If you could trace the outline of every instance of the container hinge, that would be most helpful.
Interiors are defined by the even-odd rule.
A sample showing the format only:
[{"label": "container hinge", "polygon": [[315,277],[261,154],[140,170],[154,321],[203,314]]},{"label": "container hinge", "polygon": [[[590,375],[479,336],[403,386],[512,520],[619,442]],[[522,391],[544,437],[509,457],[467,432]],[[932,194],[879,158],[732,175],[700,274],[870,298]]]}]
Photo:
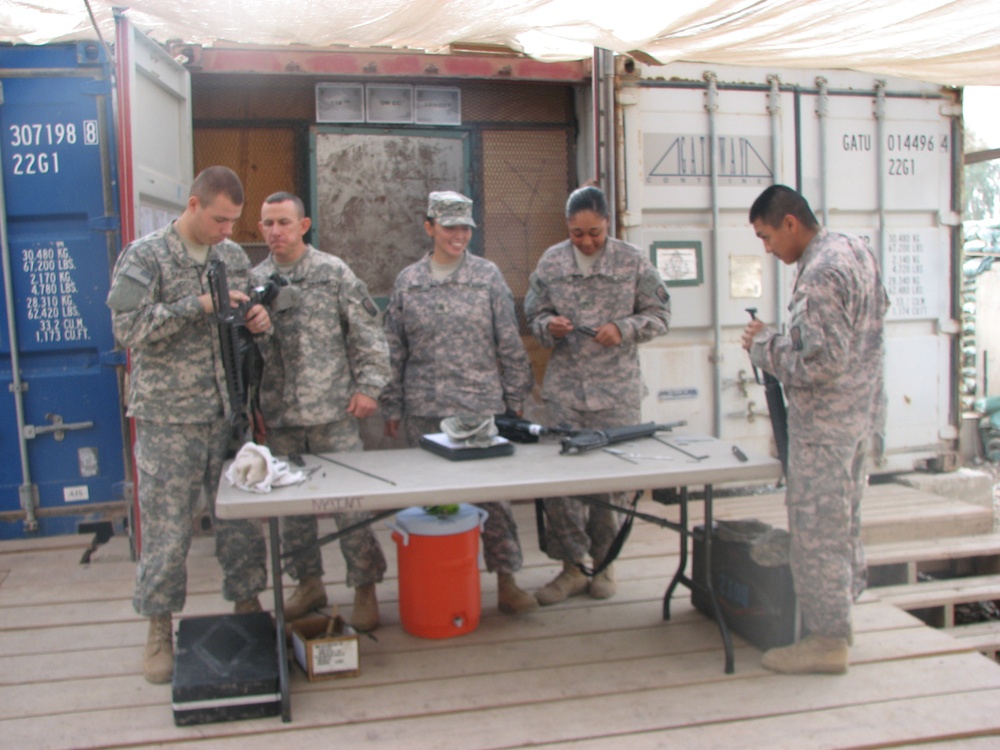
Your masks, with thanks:
[{"label": "container hinge", "polygon": [[959,334],[961,329],[959,321],[951,319],[938,319],[936,322],[937,331],[939,335],[955,335]]},{"label": "container hinge", "polygon": [[118,231],[120,228],[120,217],[116,215],[107,215],[93,218],[89,221],[89,225],[92,230],[102,232],[107,232]]},{"label": "container hinge", "polygon": [[957,211],[939,211],[938,216],[938,221],[939,225],[953,227],[960,226],[962,223],[962,217]]},{"label": "container hinge", "polygon": [[955,103],[949,103],[947,104],[942,104],[939,111],[942,116],[951,117],[961,117],[963,113],[962,105]]},{"label": "container hinge", "polygon": [[23,484],[19,486],[19,500],[21,507],[26,512],[26,517],[24,521],[24,530],[27,532],[36,532],[38,529],[38,522],[34,511],[39,507],[39,497],[38,486],[35,484]]},{"label": "container hinge", "polygon": [[126,357],[126,350],[115,350],[100,352],[98,358],[101,366],[112,367],[124,366],[127,362]]},{"label": "container hinge", "polygon": [[61,415],[49,413],[45,415],[51,424],[45,425],[33,425],[27,424],[23,426],[22,433],[23,437],[27,440],[32,439],[41,434],[52,433],[56,441],[62,441],[65,437],[66,431],[72,431],[92,428],[95,423],[91,421],[72,423],[64,423]]}]

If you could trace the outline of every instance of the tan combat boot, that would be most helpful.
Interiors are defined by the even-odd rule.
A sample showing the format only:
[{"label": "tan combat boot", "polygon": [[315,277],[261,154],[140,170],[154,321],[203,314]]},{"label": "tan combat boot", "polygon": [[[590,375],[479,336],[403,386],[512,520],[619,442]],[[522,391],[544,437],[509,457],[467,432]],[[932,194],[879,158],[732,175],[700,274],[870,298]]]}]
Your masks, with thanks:
[{"label": "tan combat boot", "polygon": [[505,614],[523,614],[538,609],[538,602],[535,597],[518,587],[512,574],[498,574],[498,609]]},{"label": "tan combat boot", "polygon": [[310,612],[326,605],[328,601],[326,591],[322,579],[318,577],[304,577],[299,582],[293,594],[284,602],[285,620],[289,622],[302,618]]},{"label": "tan combat boot", "polygon": [[249,599],[239,601],[234,604],[234,614],[240,614],[257,613],[263,611],[261,604],[258,597],[255,596]]},{"label": "tan combat boot", "polygon": [[150,617],[147,643],[144,650],[143,659],[143,675],[148,682],[155,684],[171,683],[174,665],[172,622],[172,617],[170,613]]},{"label": "tan combat boot", "polygon": [[605,569],[593,577],[590,584],[589,592],[591,597],[597,599],[608,599],[616,593],[616,579],[613,564],[607,566]]},{"label": "tan combat boot", "polygon": [[539,604],[546,606],[563,601],[569,597],[585,592],[588,588],[589,580],[586,575],[579,570],[573,562],[564,561],[563,570],[551,581],[536,592],[535,596]]},{"label": "tan combat boot", "polygon": [[376,597],[375,584],[368,584],[362,586],[358,586],[355,590],[354,606],[350,623],[353,628],[360,632],[369,632],[375,630],[379,624],[378,602]]},{"label": "tan combat boot", "polygon": [[791,645],[765,651],[761,662],[763,667],[776,672],[790,674],[818,673],[835,674],[847,673],[849,652],[847,640],[843,638],[831,638],[814,635],[810,635]]}]

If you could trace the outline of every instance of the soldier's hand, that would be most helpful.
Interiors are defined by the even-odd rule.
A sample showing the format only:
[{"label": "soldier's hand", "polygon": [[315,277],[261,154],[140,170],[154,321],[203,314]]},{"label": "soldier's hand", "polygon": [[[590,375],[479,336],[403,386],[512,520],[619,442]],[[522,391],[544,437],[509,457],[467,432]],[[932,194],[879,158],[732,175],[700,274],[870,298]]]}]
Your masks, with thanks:
[{"label": "soldier's hand", "polygon": [[549,320],[548,327],[549,331],[555,338],[560,339],[564,337],[573,330],[573,324],[569,319],[563,316],[556,316]]},{"label": "soldier's hand", "polygon": [[372,398],[360,393],[355,393],[350,400],[347,408],[347,412],[360,420],[372,415],[375,411],[377,407],[377,402]]},{"label": "soldier's hand", "polygon": [[615,323],[606,323],[599,328],[594,338],[596,342],[606,347],[612,347],[620,345],[622,338],[621,331]]},{"label": "soldier's hand", "polygon": [[253,334],[263,333],[269,330],[271,325],[269,315],[265,307],[260,304],[256,304],[248,310],[244,318],[246,327],[249,332]]},{"label": "soldier's hand", "polygon": [[748,323],[741,337],[742,346],[745,350],[750,351],[754,337],[765,328],[765,324],[761,320],[754,319]]},{"label": "soldier's hand", "polygon": [[385,420],[384,431],[385,436],[391,438],[396,438],[399,434],[400,420],[396,419]]}]

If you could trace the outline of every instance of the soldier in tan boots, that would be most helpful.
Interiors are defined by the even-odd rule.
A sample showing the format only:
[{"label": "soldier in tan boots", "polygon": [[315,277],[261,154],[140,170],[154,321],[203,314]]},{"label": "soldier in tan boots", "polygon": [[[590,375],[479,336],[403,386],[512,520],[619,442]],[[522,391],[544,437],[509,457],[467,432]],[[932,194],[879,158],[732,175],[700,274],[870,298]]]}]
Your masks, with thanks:
[{"label": "soldier in tan boots", "polygon": [[[209,260],[225,261],[232,302],[247,301],[249,261],[241,247],[228,239],[242,212],[244,193],[237,175],[225,167],[209,167],[194,180],[185,210],[175,222],[128,245],[117,261],[107,302],[112,312],[113,328],[118,344],[131,350],[131,371],[128,415],[135,419],[135,454],[142,547],[133,602],[136,612],[150,618],[148,639],[143,658],[143,674],[150,683],[169,683],[173,672],[172,613],[183,610],[186,592],[186,558],[191,543],[193,514],[203,490],[214,518],[215,493],[232,432],[228,400],[217,384],[225,382],[211,295],[207,292],[206,267]],[[256,596],[266,586],[265,545],[259,522],[214,520],[217,556],[224,572],[223,595],[239,610],[261,607]],[[269,314],[260,304],[249,309],[244,322],[252,334],[262,334],[270,328]]]},{"label": "soldier in tan boots", "polygon": [[[589,186],[573,191],[567,202],[565,214],[569,238],[547,249],[531,275],[524,306],[531,331],[541,346],[551,350],[542,391],[549,423],[579,429],[602,429],[639,423],[643,389],[637,345],[667,332],[671,312],[669,294],[659,274],[643,250],[608,235],[610,214],[605,194],[597,187]],[[597,567],[604,560],[620,526],[619,514],[606,508],[590,506],[577,497],[556,497],[543,500],[548,521],[546,554],[563,563],[563,571],[535,594],[540,603],[547,606],[588,591],[593,598],[608,598],[616,592],[614,569],[610,566],[589,581],[577,566],[589,556]],[[625,505],[625,494],[599,496],[606,502]]]},{"label": "soldier in tan boots", "polygon": [[790,188],[775,184],[764,191],[751,206],[749,219],[766,250],[788,265],[798,264],[790,305],[787,336],[755,320],[743,331],[742,342],[755,366],[773,374],[783,385],[788,403],[789,446],[786,501],[790,536],[790,567],[806,637],[792,645],[766,651],[762,666],[781,673],[841,673],[848,670],[852,604],[866,585],[866,570],[860,536],[860,506],[866,481],[865,464],[869,439],[884,430],[885,398],[883,387],[883,329],[888,301],[876,255],[862,239],[822,229],[804,197]]},{"label": "soldier in tan boots", "polygon": [[[378,395],[390,377],[388,348],[377,308],[365,285],[340,258],[312,247],[303,239],[311,224],[300,198],[282,191],[269,196],[261,207],[260,230],[271,252],[251,273],[252,281],[261,285],[276,272],[286,277],[297,291],[296,303],[273,314],[274,335],[258,344],[264,363],[261,387],[261,407],[268,430],[268,446],[275,455],[363,450],[359,422],[376,412]],[[299,583],[284,605],[287,621],[298,619],[329,602],[322,579],[323,569],[316,516],[292,516],[281,519],[282,545],[285,552],[299,552],[289,559],[288,571]],[[374,585],[382,579],[386,566],[385,556],[369,525],[340,538],[340,546],[347,565],[347,586],[356,588],[351,624],[358,631],[373,631],[380,623]],[[340,530],[371,518],[367,512],[334,514]]]}]

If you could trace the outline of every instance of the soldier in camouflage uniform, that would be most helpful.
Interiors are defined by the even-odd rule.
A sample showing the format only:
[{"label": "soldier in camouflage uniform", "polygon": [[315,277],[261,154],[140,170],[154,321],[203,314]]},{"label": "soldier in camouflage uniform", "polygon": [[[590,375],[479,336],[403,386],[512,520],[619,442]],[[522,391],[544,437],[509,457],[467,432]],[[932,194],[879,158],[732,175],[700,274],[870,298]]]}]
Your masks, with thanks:
[{"label": "soldier in camouflage uniform", "polygon": [[[363,450],[358,421],[376,412],[378,395],[390,377],[388,348],[377,308],[365,285],[341,259],[313,248],[302,239],[311,226],[300,198],[282,191],[266,198],[261,210],[260,230],[270,250],[270,256],[252,270],[251,280],[263,285],[274,272],[286,276],[295,292],[295,305],[278,305],[271,315],[275,334],[260,341],[259,346],[264,364],[261,386],[261,409],[268,432],[267,444],[275,455]],[[284,606],[287,620],[294,620],[327,603],[316,516],[290,516],[282,519],[282,544],[285,551],[302,550],[290,559],[287,570],[299,584]],[[375,630],[379,621],[375,584],[381,581],[386,567],[383,552],[369,525],[339,539],[347,567],[347,585],[356,589],[351,624],[359,631]],[[369,512],[334,514],[339,530],[370,519]]]},{"label": "soldier in camouflage uniform", "polygon": [[788,335],[781,335],[755,320],[744,331],[742,341],[754,365],[774,374],[784,387],[788,403],[789,452],[786,500],[791,538],[790,565],[806,636],[793,645],[766,651],[762,664],[771,670],[790,673],[811,672],[843,673],[848,667],[852,603],[865,587],[865,564],[860,538],[860,505],[865,483],[865,459],[868,441],[884,418],[883,359],[883,323],[888,304],[877,261],[869,247],[858,238],[823,230],[802,195],[780,184],[766,189],[753,204],[749,217],[766,250],[787,264],[799,264],[790,309]]},{"label": "soldier in camouflage uniform", "polygon": [[[638,344],[667,332],[670,318],[669,294],[658,272],[638,248],[608,236],[609,214],[606,198],[600,189],[589,185],[572,193],[567,203],[566,216],[570,238],[546,250],[531,277],[524,307],[532,332],[543,347],[552,349],[545,376],[542,394],[549,424],[599,429],[640,423],[640,404],[645,391],[639,367]],[[562,497],[545,499],[544,506],[549,525],[546,534],[546,554],[563,562],[563,572],[535,594],[540,603],[547,606],[588,590],[594,598],[610,598],[616,589],[613,567],[609,566],[589,580],[579,567],[589,555],[597,566],[604,560],[620,525],[617,512],[588,505],[583,498]],[[596,496],[619,505],[624,504],[624,495]]]},{"label": "soldier in camouflage uniform", "polygon": [[[175,222],[128,245],[117,261],[108,298],[116,341],[132,351],[128,415],[135,419],[135,452],[142,547],[133,602],[136,612],[151,619],[142,671],[151,683],[169,682],[173,673],[172,613],[182,610],[186,595],[186,557],[191,543],[193,516],[203,490],[214,519],[214,498],[232,431],[225,375],[206,273],[207,261],[224,261],[233,304],[246,301],[250,263],[241,247],[227,239],[241,213],[244,193],[237,175],[223,167],[210,167],[196,177],[185,210]],[[257,596],[266,584],[265,546],[260,524],[250,520],[230,521],[215,519],[216,553],[224,571],[223,594],[239,612],[261,611]],[[269,316],[263,307],[255,304],[245,317],[248,330],[257,335],[270,330]]]},{"label": "soldier in camouflage uniform", "polygon": [[[443,191],[430,193],[425,231],[434,241],[433,251],[398,274],[385,316],[385,327],[390,347],[393,377],[380,398],[388,436],[395,437],[404,416],[406,442],[414,447],[422,434],[440,432],[443,417],[474,415],[490,416],[507,411],[520,415],[533,382],[529,360],[519,334],[512,295],[496,264],[466,252],[474,226],[471,200],[457,192]],[[488,569],[498,574],[498,608],[508,614],[518,614],[538,608],[534,597],[517,587],[513,574],[522,566],[522,552],[509,502],[489,502],[481,505],[489,513],[483,532],[484,558]]]}]

